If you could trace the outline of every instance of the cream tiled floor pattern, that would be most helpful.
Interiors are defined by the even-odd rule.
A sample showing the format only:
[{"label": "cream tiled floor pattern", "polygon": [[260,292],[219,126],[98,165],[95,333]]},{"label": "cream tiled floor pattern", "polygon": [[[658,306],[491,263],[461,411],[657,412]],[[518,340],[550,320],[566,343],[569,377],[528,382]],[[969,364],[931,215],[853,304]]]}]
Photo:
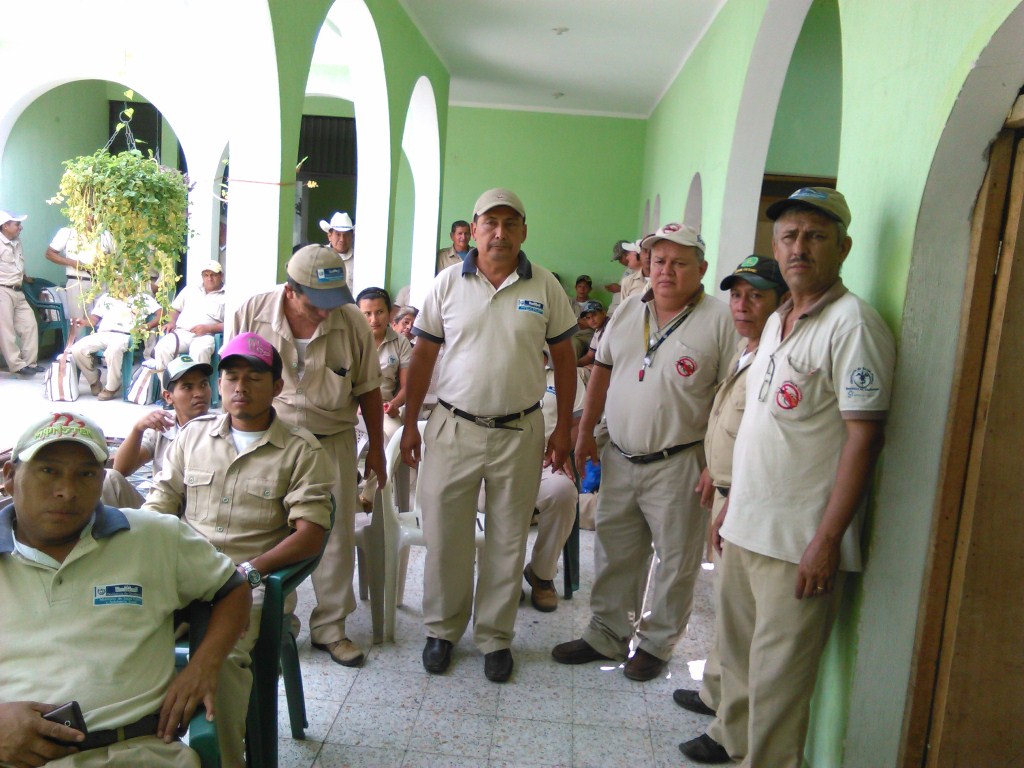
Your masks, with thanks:
[{"label": "cream tiled floor pattern", "polygon": [[[364,602],[348,621],[349,636],[369,651],[361,669],[348,669],[330,662],[324,653],[310,649],[306,624],[314,599],[309,581],[300,588],[297,614],[304,624],[299,640],[309,724],[304,742],[291,739],[282,688],[279,731],[281,768],[337,768],[341,766],[449,767],[474,766],[687,766],[676,745],[702,732],[710,719],[685,712],[671,701],[673,688],[696,686],[713,630],[710,571],[700,574],[691,624],[663,678],[643,684],[627,680],[615,664],[566,667],[551,660],[550,648],[558,642],[578,637],[589,620],[589,590],[593,577],[593,533],[583,531],[581,549],[581,588],[572,601],[561,600],[556,613],[540,614],[527,601],[520,607],[513,650],[516,664],[512,679],[504,685],[490,683],[483,676],[483,659],[467,635],[455,649],[452,666],[445,676],[428,675],[419,661],[424,638],[421,616],[422,549],[413,547],[404,605],[398,610],[395,644],[372,646],[368,605]],[[111,436],[122,436],[146,408],[118,402],[101,403],[87,393],[76,403],[54,404],[42,399],[42,376],[33,381],[11,380],[0,373],[0,396],[4,404],[4,418],[0,420],[0,450],[10,447],[24,427],[56,406],[95,417]]]}]

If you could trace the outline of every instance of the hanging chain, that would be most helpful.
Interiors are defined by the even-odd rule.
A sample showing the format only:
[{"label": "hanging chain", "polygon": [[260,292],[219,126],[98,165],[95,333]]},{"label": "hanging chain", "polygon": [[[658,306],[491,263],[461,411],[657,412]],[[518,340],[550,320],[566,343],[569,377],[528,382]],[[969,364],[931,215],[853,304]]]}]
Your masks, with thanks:
[{"label": "hanging chain", "polygon": [[109,149],[114,141],[119,131],[123,129],[128,150],[137,150],[134,135],[130,127],[131,115],[127,113],[128,108],[127,103],[124,103],[124,108],[119,115],[119,125],[110,137],[105,145],[104,149]]}]

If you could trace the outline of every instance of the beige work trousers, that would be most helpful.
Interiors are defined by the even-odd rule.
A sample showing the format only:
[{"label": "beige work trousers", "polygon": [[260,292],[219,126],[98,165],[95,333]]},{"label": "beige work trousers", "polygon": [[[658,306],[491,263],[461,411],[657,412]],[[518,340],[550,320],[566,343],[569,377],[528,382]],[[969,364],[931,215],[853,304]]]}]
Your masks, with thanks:
[{"label": "beige work trousers", "polygon": [[558,562],[566,541],[571,533],[576,514],[576,506],[579,495],[574,480],[550,467],[542,470],[541,478],[536,501],[536,507],[538,514],[538,529],[532,552],[530,564],[533,572],[540,580],[553,580],[557,573]]},{"label": "beige work trousers", "polygon": [[28,366],[34,366],[38,358],[38,326],[34,312],[22,292],[6,287],[0,286],[0,351],[3,355],[9,371],[14,373]]},{"label": "beige work trousers", "polygon": [[138,768],[142,766],[149,768],[200,768],[199,755],[185,745],[178,741],[166,744],[154,736],[144,736],[76,754],[46,763],[49,768]]},{"label": "beige work trousers", "polygon": [[811,703],[821,655],[835,619],[845,574],[838,572],[833,592],[828,597],[796,599],[794,593],[799,565],[761,555],[725,541],[716,571],[717,637],[721,663],[721,700],[708,734],[725,748],[733,759],[742,759],[742,767],[801,768]]},{"label": "beige work trousers", "polygon": [[[648,464],[632,464],[609,443],[601,453],[602,475],[596,516],[595,577],[591,595],[592,619],[582,638],[603,655],[620,660],[627,657],[631,640],[636,634],[639,648],[667,662],[677,642],[685,630],[692,608],[695,583],[701,567],[708,516],[694,491],[704,464],[703,447],[698,444],[668,458]],[[652,543],[656,560],[647,615],[643,615],[644,586],[647,582]]]},{"label": "beige work trousers", "polygon": [[[705,663],[699,697],[704,704],[713,710],[717,710],[721,696],[721,670],[717,635],[716,631]],[[711,521],[715,520],[725,503],[726,498],[716,490],[714,494],[713,503],[710,517]],[[716,574],[720,568],[720,557],[712,547],[712,558]],[[718,598],[717,593],[715,597],[716,603],[715,613],[718,614],[717,602]]]},{"label": "beige work trousers", "polygon": [[190,331],[182,329],[177,329],[171,333],[166,334],[157,341],[153,351],[153,358],[157,365],[158,370],[165,370],[169,362],[177,356],[186,354],[192,357],[196,362],[209,363],[212,359],[214,351],[214,336],[210,334],[196,335]]},{"label": "beige work trousers", "polygon": [[248,708],[253,677],[251,666],[251,652],[258,639],[262,614],[263,592],[261,588],[254,591],[248,628],[229,653],[221,667],[215,698],[215,716],[222,766],[245,766],[244,741]]},{"label": "beige work trousers", "polygon": [[[538,410],[504,428],[487,428],[455,416],[440,406],[432,411],[423,435],[424,447],[418,492],[426,548],[423,611],[427,635],[458,643],[473,615],[474,642],[484,654],[511,647],[514,625],[521,592],[526,544],[540,479],[545,444],[543,415]],[[477,501],[482,482],[486,494],[484,547],[480,555],[475,595],[473,581]]]},{"label": "beige work trousers", "polygon": [[140,509],[145,499],[139,492],[121,473],[114,469],[108,468],[105,473],[101,496],[102,503],[106,505],[121,508]]},{"label": "beige work trousers", "polygon": [[334,473],[332,489],[336,506],[335,523],[329,535],[323,556],[312,577],[317,604],[310,616],[310,633],[312,642],[326,645],[346,638],[345,618],[357,608],[353,590],[354,548],[354,528],[355,510],[357,505],[355,439],[355,431],[348,429],[333,435],[321,437],[320,442],[326,452]]},{"label": "beige work trousers", "polygon": [[109,331],[98,331],[81,338],[72,345],[71,353],[79,370],[90,385],[97,383],[100,377],[93,353],[101,353],[106,363],[107,372],[104,387],[111,392],[117,392],[122,386],[122,360],[131,343],[131,334]]}]

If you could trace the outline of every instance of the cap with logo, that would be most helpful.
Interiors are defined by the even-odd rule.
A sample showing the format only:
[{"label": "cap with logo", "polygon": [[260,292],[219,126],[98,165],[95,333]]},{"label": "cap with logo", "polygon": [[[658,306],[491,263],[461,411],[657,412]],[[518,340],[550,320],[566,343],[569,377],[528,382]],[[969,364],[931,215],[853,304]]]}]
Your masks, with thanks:
[{"label": "cap with logo", "polygon": [[19,437],[11,453],[12,461],[29,461],[44,447],[60,442],[74,442],[86,446],[100,463],[106,462],[109,455],[105,437],[99,426],[89,419],[79,414],[68,412],[53,412],[33,424]]},{"label": "cap with logo", "polygon": [[494,188],[483,193],[476,202],[473,209],[474,217],[501,206],[510,207],[525,219],[525,208],[520,198],[510,190],[502,188]]},{"label": "cap with logo", "polygon": [[579,284],[581,282],[586,282],[589,286],[593,287],[593,281],[589,275],[584,274],[577,277],[573,285]]},{"label": "cap with logo", "polygon": [[814,208],[848,228],[851,221],[851,213],[843,194],[834,189],[823,187],[804,187],[791,194],[787,199],[777,201],[766,208],[766,216],[771,220],[777,220],[786,210],[797,206]]},{"label": "cap with logo", "polygon": [[645,249],[651,248],[658,242],[664,240],[684,246],[695,247],[703,254],[706,246],[699,233],[687,225],[676,223],[670,223],[658,229],[654,234],[649,235],[641,240],[641,247]]},{"label": "cap with logo", "polygon": [[222,265],[217,260],[209,260],[204,262],[201,268],[201,273],[208,271],[213,272],[218,274],[222,273],[223,269]]},{"label": "cap with logo", "polygon": [[27,219],[27,214],[17,215],[4,210],[0,210],[0,225],[6,224],[8,221],[22,222]]},{"label": "cap with logo", "polygon": [[260,369],[265,368],[269,370],[273,368],[274,354],[274,349],[271,343],[254,332],[245,332],[231,339],[220,351],[221,362],[223,366],[231,357],[238,356],[243,358]]},{"label": "cap with logo", "polygon": [[344,232],[348,232],[354,230],[354,224],[351,218],[347,212],[335,212],[329,221],[325,220],[320,220],[319,225],[323,232],[327,232],[333,230]]},{"label": "cap with logo", "polygon": [[588,300],[580,304],[580,317],[596,312],[603,312],[604,308],[600,302],[595,300]]},{"label": "cap with logo", "polygon": [[297,251],[287,263],[286,272],[293,281],[307,290],[303,292],[314,306],[320,309],[334,309],[346,304],[355,304],[354,298],[346,283],[344,263],[340,256],[332,249],[325,246],[315,244],[306,246]]},{"label": "cap with logo", "polygon": [[759,290],[777,290],[781,294],[789,290],[783,278],[777,261],[770,257],[752,255],[742,260],[732,274],[724,278],[720,284],[721,290],[729,290],[737,280],[743,280]]},{"label": "cap with logo", "polygon": [[181,355],[169,361],[166,368],[163,373],[162,382],[164,390],[170,390],[173,383],[177,381],[186,373],[192,370],[196,370],[206,376],[212,375],[213,369],[210,364],[197,361],[189,355]]}]

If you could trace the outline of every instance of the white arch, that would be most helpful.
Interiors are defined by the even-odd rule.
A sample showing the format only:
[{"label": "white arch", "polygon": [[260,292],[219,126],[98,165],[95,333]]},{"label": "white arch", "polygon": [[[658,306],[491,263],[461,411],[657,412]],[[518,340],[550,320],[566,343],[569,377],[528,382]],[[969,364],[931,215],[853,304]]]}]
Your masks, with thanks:
[{"label": "white arch", "polygon": [[698,232],[701,232],[703,199],[702,198],[702,182],[700,173],[696,171],[691,181],[683,214],[682,223],[692,228]]},{"label": "white arch", "polygon": [[[422,306],[421,300],[426,293],[434,277],[440,196],[440,150],[438,120],[434,90],[427,76],[421,76],[417,81],[412,92],[402,140],[402,147],[409,161],[414,183],[414,206],[410,287],[410,301],[415,306]],[[400,278],[395,284],[404,284]]]},{"label": "white arch", "polygon": [[[718,250],[719,255],[748,253],[752,250],[765,165],[779,100],[794,49],[812,0],[770,0],[767,7],[752,50],[737,115],[724,190]],[[731,271],[731,258],[718,258],[715,284]]]},{"label": "white arch", "polygon": [[654,203],[652,214],[652,229],[657,229],[661,227],[661,200],[660,193],[656,193]]},{"label": "white arch", "polygon": [[363,287],[385,284],[392,178],[390,117],[382,51],[375,23],[363,0],[335,0],[317,38],[306,93],[344,98],[353,102],[357,131],[357,162],[359,170],[356,189],[357,203],[354,218],[356,226],[354,293]]}]

